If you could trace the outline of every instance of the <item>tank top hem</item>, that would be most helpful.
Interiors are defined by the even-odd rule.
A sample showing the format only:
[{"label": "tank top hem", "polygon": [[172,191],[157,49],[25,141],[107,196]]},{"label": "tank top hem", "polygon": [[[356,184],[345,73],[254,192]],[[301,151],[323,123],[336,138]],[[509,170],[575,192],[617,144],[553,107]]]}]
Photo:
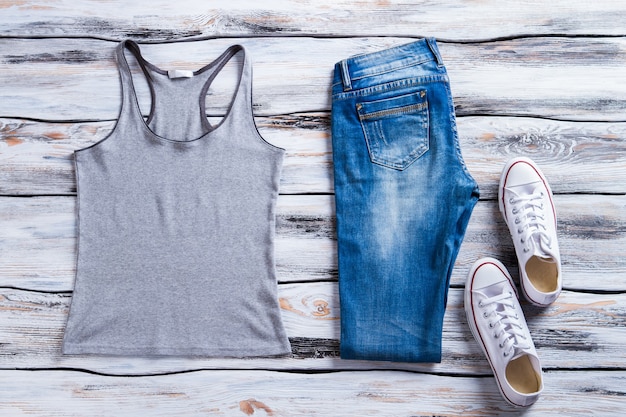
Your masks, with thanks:
[{"label": "tank top hem", "polygon": [[274,348],[240,349],[207,349],[204,347],[189,347],[187,348],[155,346],[151,347],[146,347],[122,348],[118,346],[88,345],[80,343],[65,343],[62,348],[62,355],[92,355],[115,356],[182,356],[216,358],[239,358],[262,357],[283,357],[291,355],[291,349],[287,346],[282,346]]}]

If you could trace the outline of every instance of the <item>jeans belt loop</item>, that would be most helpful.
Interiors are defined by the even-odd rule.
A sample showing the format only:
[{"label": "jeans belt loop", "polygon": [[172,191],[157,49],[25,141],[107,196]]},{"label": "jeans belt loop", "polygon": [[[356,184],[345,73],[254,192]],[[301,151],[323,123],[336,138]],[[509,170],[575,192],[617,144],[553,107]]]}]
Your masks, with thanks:
[{"label": "jeans belt loop", "polygon": [[342,80],[343,82],[343,87],[344,91],[348,91],[352,89],[352,87],[350,75],[348,67],[347,60],[342,60],[340,63]]},{"label": "jeans belt loop", "polygon": [[438,48],[436,42],[435,38],[426,38],[426,41],[429,48],[433,54],[436,60],[438,67],[442,67],[443,65],[443,61]]}]

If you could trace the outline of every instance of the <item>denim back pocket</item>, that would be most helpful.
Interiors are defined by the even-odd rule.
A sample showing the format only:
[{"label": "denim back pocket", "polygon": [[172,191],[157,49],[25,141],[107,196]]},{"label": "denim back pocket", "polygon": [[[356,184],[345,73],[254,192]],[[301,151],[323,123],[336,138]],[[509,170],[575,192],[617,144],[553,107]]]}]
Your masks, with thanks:
[{"label": "denim back pocket", "polygon": [[371,161],[383,166],[399,170],[403,170],[425,153],[429,148],[429,127],[428,104],[425,90],[421,90],[410,94],[380,100],[357,103],[356,107],[365,137]]}]

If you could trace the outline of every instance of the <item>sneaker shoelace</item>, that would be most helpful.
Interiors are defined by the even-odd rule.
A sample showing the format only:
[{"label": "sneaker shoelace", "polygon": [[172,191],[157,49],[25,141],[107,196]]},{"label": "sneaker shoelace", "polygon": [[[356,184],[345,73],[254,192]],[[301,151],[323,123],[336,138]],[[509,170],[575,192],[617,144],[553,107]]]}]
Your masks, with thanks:
[{"label": "sneaker shoelace", "polygon": [[524,333],[524,328],[516,311],[515,312],[514,294],[510,291],[505,290],[502,294],[487,298],[479,301],[479,306],[483,311],[483,317],[490,320],[488,324],[494,338],[498,339],[499,343],[499,347],[503,350],[503,356],[507,357],[514,354],[516,349],[521,350],[525,350],[531,347]]},{"label": "sneaker shoelace", "polygon": [[517,232],[520,236],[520,241],[524,246],[523,251],[527,252],[531,251],[534,245],[545,254],[550,252],[552,245],[551,239],[547,232],[547,228],[545,223],[544,204],[543,200],[544,196],[544,191],[537,191],[532,194],[525,196],[517,196],[509,198],[509,203],[513,205],[512,213],[515,217],[515,223],[517,227]]}]

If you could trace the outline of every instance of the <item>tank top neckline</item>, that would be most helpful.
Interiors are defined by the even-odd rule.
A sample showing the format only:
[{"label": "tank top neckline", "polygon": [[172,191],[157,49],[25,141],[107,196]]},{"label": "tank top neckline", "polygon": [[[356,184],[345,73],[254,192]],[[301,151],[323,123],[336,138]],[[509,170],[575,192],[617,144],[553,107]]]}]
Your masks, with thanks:
[{"label": "tank top neckline", "polygon": [[[128,83],[122,88],[129,88],[128,93],[123,93],[125,97],[131,98],[130,103],[125,100],[123,104],[128,104],[132,107],[130,116],[137,121],[143,131],[152,138],[164,143],[193,146],[205,141],[223,126],[232,113],[233,109],[239,98],[241,88],[243,87],[245,68],[249,63],[245,49],[242,45],[235,45],[231,46],[217,58],[197,70],[193,71],[194,77],[212,68],[217,67],[213,75],[203,85],[201,97],[203,101],[211,83],[224,67],[237,53],[242,52],[243,58],[239,71],[238,78],[234,93],[226,112],[219,123],[213,125],[209,122],[205,112],[203,111],[202,125],[210,127],[205,133],[195,138],[182,140],[169,138],[158,134],[148,125],[141,112],[133,78],[125,53],[125,48],[129,50],[135,57],[147,79],[148,85],[153,90],[145,66],[160,74],[167,75],[168,72],[147,61],[142,55],[138,44],[131,40],[123,40],[119,46],[118,53],[118,58],[123,70],[127,73]],[[148,118],[149,121],[153,113],[154,95],[151,90],[152,104]],[[202,110],[204,105],[200,103]]]}]

